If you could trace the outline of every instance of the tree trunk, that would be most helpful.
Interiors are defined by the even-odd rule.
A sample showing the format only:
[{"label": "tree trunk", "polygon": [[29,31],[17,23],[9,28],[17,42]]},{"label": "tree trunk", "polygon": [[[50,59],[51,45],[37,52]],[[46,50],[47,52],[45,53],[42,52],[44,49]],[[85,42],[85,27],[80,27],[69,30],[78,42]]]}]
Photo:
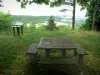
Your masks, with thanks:
[{"label": "tree trunk", "polygon": [[97,30],[96,19],[96,15],[98,8],[98,1],[100,0],[96,0],[95,3],[95,5],[93,15],[93,21],[92,26],[92,30],[96,31]]},{"label": "tree trunk", "polygon": [[73,12],[72,23],[72,30],[76,29],[75,28],[75,10],[76,4],[76,0],[73,0]]},{"label": "tree trunk", "polygon": [[96,27],[97,29],[96,24],[96,15],[97,9],[97,5],[95,5],[93,15],[93,21],[92,26],[92,30],[96,31]]}]

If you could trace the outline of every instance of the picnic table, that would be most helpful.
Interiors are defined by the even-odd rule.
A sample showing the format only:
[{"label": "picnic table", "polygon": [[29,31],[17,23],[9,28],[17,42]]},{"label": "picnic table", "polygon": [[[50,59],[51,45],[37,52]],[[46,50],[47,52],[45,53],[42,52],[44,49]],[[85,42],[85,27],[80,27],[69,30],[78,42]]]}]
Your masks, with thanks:
[{"label": "picnic table", "polygon": [[[66,38],[62,37],[64,38],[60,37],[62,38],[48,37],[44,37],[46,38],[41,38],[39,44],[32,44],[29,48],[27,52],[27,53],[30,57],[30,60],[33,60],[33,58],[35,59],[39,48],[41,50],[45,50],[45,52],[47,54],[45,54],[47,58],[51,55],[49,55],[50,53],[50,51],[56,49],[57,50],[61,50],[62,52],[62,56],[64,56],[65,58],[66,54],[66,50],[73,50],[74,52],[74,56],[77,56],[78,54],[78,63],[81,64],[83,63],[83,59],[84,55],[87,55],[87,53],[85,53],[84,49],[80,48],[79,45],[75,45],[69,38]],[[32,57],[33,55],[34,57]]]},{"label": "picnic table", "polygon": [[24,23],[20,22],[15,22],[17,23],[12,26],[14,35],[15,37],[16,33],[19,37],[20,36],[20,32],[23,36],[23,31]]},{"label": "picnic table", "polygon": [[54,38],[50,37],[52,38],[41,38],[40,43],[38,45],[38,49],[41,49],[46,51],[46,57],[50,57],[49,56],[50,51],[55,49],[58,50],[62,50],[62,56],[66,56],[66,50],[71,49],[76,49],[76,47],[72,42],[72,41],[67,38]]}]

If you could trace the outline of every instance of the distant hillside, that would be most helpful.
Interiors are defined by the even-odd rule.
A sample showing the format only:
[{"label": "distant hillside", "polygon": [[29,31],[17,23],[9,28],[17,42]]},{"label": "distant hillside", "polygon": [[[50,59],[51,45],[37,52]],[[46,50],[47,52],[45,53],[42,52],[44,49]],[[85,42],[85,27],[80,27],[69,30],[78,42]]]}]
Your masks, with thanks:
[{"label": "distant hillside", "polygon": [[[21,21],[21,22],[35,24],[40,23],[44,23],[49,20],[50,16],[35,16],[21,15],[12,15],[14,22],[17,21]],[[58,16],[54,16],[55,21],[57,22],[66,23],[70,25],[71,25],[72,21],[72,17],[66,17]],[[85,19],[80,17],[76,17],[76,24],[78,25],[82,25],[80,24],[84,23]]]},{"label": "distant hillside", "polygon": [[[31,22],[29,21],[41,22],[48,21],[48,20],[50,16],[34,16],[22,15],[12,15],[14,21],[27,21]],[[55,20],[57,21],[61,19],[60,17],[55,16]]]}]

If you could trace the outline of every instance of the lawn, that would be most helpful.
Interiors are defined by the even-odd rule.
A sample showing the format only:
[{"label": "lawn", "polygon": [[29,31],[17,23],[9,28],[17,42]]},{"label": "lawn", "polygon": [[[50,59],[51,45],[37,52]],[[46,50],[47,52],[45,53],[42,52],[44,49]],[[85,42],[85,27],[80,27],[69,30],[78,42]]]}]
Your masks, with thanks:
[{"label": "lawn", "polygon": [[0,74],[9,75],[21,75],[25,73],[26,69],[25,67],[26,67],[28,62],[27,55],[25,53],[32,42],[33,43],[39,43],[40,38],[43,37],[67,37],[71,39],[74,43],[77,43],[81,45],[89,54],[89,55],[85,57],[85,63],[87,66],[95,71],[96,71],[97,75],[99,75],[100,67],[100,45],[99,47],[100,43],[100,34],[99,32],[87,31],[81,31],[77,30],[73,31],[69,29],[71,28],[65,27],[60,27],[60,29],[59,30],[51,31],[44,30],[43,28],[34,29],[34,28],[29,29],[25,29],[24,35],[19,37],[18,36],[14,37],[13,34],[8,35],[2,34],[4,35],[0,35]]}]

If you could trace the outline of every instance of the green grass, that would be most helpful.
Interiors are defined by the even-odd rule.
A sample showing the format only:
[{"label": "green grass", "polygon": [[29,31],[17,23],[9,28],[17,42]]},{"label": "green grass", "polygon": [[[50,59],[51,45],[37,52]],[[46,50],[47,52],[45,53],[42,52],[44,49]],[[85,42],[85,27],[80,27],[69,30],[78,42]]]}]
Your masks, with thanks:
[{"label": "green grass", "polygon": [[47,31],[42,28],[37,29],[31,28],[31,30],[27,29],[25,31],[24,35],[19,37],[18,36],[14,37],[12,33],[12,35],[0,35],[0,73],[5,73],[5,75],[10,71],[12,71],[11,74],[14,75],[19,75],[19,73],[24,73],[25,69],[25,66],[26,68],[28,62],[27,59],[27,55],[25,55],[25,51],[26,52],[28,48],[31,43],[39,43],[40,38],[43,37],[69,37],[74,43],[78,43],[84,48],[85,48],[86,52],[87,50],[89,54],[90,55],[86,56],[85,61],[86,65],[88,65],[90,67],[99,71],[100,69],[100,58],[99,60],[100,56],[100,33],[98,32],[92,32],[84,31],[80,31],[77,29],[74,31],[71,30],[71,28],[65,27],[60,27],[60,30],[51,31]]}]

